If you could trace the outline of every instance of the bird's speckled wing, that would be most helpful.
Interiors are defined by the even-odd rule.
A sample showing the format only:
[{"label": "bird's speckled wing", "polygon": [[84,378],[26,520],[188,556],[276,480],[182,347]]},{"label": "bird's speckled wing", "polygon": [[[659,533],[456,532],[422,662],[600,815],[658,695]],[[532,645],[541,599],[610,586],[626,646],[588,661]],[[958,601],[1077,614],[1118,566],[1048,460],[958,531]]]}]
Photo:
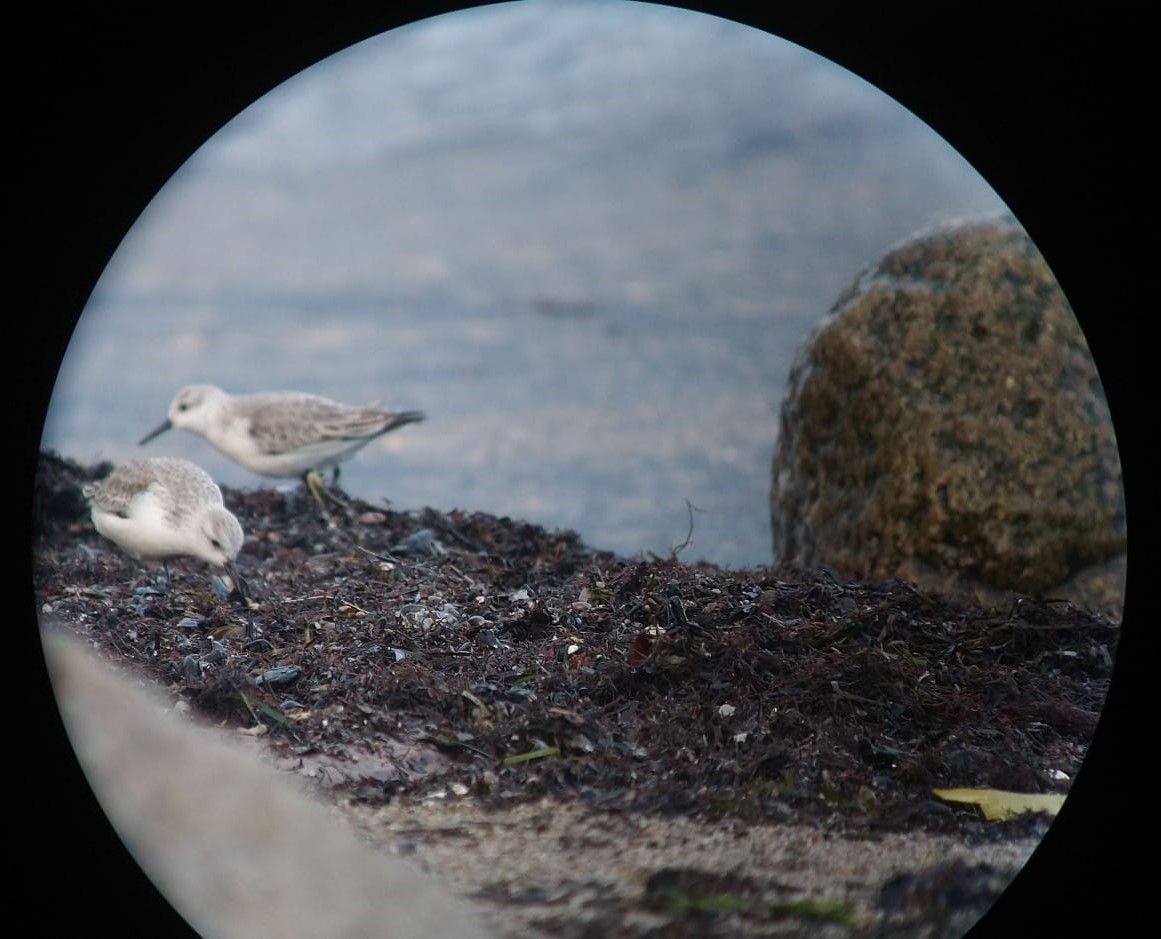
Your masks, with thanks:
[{"label": "bird's speckled wing", "polygon": [[100,510],[123,516],[127,514],[133,500],[146,491],[156,492],[160,500],[167,505],[169,517],[176,523],[195,508],[207,504],[222,504],[222,498],[220,490],[209,475],[185,461],[161,457],[127,462],[116,469],[106,478],[83,488],[84,496]]},{"label": "bird's speckled wing", "polygon": [[279,454],[328,441],[369,439],[396,426],[396,415],[375,407],[349,406],[317,396],[303,394],[285,395],[254,395],[246,402],[250,431],[256,443],[265,454]]},{"label": "bird's speckled wing", "polygon": [[131,500],[138,490],[131,491],[119,486],[110,485],[110,477],[96,482],[87,484],[81,488],[84,497],[90,504],[103,511],[121,515],[125,515]]}]

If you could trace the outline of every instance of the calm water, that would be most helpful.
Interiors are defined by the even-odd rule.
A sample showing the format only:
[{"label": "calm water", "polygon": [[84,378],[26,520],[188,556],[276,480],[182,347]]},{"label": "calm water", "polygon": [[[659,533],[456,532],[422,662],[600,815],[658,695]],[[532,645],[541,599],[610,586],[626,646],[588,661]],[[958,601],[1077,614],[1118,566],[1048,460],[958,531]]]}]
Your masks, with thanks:
[{"label": "calm water", "polygon": [[[371,39],[301,74],[246,110],[204,146],[165,188],[126,237],[81,319],[54,394],[43,444],[82,461],[138,455],[135,441],[159,422],[179,386],[209,380],[232,391],[289,388],[428,411],[429,421],[389,435],[343,466],[344,489],[372,501],[486,511],[578,531],[591,544],[629,554],[666,550],[686,537],[687,501],[696,506],[694,543],[681,557],[739,567],[771,561],[767,494],[779,402],[791,357],[809,330],[861,268],[898,240],[936,221],[1003,210],[992,189],[927,126],[852,74],[775,37],[701,14],[616,1],[500,5],[437,18]],[[229,486],[266,485],[190,434],[172,432],[144,451],[189,456]]]}]

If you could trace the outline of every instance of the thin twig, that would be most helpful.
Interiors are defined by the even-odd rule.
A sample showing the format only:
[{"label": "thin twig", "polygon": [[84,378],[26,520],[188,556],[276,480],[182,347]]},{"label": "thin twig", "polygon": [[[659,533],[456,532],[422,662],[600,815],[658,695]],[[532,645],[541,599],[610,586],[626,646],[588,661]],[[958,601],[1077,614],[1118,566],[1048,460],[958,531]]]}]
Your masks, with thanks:
[{"label": "thin twig", "polygon": [[675,561],[679,554],[693,542],[694,523],[693,514],[694,511],[702,511],[691,503],[687,498],[685,501],[689,517],[689,527],[684,541],[675,547],[670,547],[671,556]]}]

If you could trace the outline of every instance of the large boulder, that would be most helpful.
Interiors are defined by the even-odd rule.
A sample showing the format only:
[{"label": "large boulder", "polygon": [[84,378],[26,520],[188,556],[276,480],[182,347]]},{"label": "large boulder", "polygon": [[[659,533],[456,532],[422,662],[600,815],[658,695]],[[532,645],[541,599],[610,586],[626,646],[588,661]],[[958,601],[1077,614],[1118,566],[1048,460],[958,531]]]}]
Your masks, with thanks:
[{"label": "large boulder", "polygon": [[1094,362],[1069,304],[1043,258],[1022,228],[1008,218],[950,225],[918,236],[894,248],[857,278],[800,350],[791,369],[773,464],[771,511],[775,556],[780,562],[830,566],[847,577],[867,580],[899,576],[936,589],[971,589],[993,598],[1011,592],[1061,597],[1119,613],[1122,604],[1126,530],[1121,472],[1113,427]]}]

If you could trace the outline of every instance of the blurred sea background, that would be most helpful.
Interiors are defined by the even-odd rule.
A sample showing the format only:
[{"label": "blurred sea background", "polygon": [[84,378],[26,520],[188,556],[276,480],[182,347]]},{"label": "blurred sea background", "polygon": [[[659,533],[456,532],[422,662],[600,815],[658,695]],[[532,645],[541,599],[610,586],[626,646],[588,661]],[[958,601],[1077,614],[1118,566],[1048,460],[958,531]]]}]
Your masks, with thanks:
[{"label": "blurred sea background", "polygon": [[448,14],[373,37],[304,71],[246,109],[207,142],[167,184],[125,237],[77,324],[52,399],[42,445],[85,463],[161,454],[186,456],[232,487],[298,484],[255,477],[192,434],[173,430],[142,449],[135,443],[163,419],[172,395],[185,383],[213,382],[232,392],[285,388],[427,412],[428,421],[389,433],[343,465],[341,485],[350,494],[394,507],[478,510],[578,532],[590,545],[626,554],[667,553],[685,540],[693,506],[694,537],[680,558],[742,568],[772,561],[768,493],[780,398],[796,349],[860,270],[898,241],[935,223],[1005,211],[997,194],[949,145],[902,106],[841,67],[769,34],[700,13],[618,0],[529,0]]}]

